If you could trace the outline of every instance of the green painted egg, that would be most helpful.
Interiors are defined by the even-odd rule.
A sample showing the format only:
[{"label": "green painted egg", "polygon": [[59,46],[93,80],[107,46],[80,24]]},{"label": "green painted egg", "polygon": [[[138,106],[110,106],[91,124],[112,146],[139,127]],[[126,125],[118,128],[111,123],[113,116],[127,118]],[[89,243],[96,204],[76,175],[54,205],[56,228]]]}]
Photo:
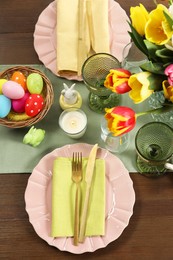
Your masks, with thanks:
[{"label": "green painted egg", "polygon": [[40,94],[42,92],[43,88],[43,80],[40,74],[36,73],[31,73],[27,78],[27,85],[28,91],[32,94]]}]

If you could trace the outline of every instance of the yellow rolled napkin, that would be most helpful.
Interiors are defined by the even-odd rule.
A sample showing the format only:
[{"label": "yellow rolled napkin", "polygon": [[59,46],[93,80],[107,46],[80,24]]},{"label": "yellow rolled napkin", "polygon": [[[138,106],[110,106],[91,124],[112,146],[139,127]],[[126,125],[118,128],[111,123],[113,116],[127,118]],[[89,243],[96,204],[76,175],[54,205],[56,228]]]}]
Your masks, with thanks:
[{"label": "yellow rolled napkin", "polygon": [[56,29],[57,39],[57,74],[61,76],[65,76],[70,75],[70,76],[77,75],[81,74],[81,67],[84,62],[91,54],[99,52],[110,52],[109,32],[108,15],[108,0],[65,0],[57,0],[57,25]]},{"label": "yellow rolled napkin", "polygon": [[[71,168],[71,158],[59,157],[54,161],[53,169],[52,190],[52,216],[51,237],[70,237],[74,236],[74,223],[75,201],[76,184],[72,181],[71,176],[72,175]],[[96,236],[105,234],[105,161],[102,159],[96,159],[95,168],[90,193],[90,197],[86,230],[85,236]],[[81,215],[85,193],[86,188],[86,184],[84,178],[87,162],[87,158],[83,158],[83,179],[80,186],[81,187],[80,208],[80,217]]]}]

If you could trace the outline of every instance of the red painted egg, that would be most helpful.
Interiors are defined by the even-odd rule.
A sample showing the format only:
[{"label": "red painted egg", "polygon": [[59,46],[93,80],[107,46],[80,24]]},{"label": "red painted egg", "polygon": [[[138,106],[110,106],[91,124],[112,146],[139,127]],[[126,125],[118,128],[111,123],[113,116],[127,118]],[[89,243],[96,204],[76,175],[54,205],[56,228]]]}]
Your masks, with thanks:
[{"label": "red painted egg", "polygon": [[31,94],[27,100],[26,99],[25,107],[25,111],[28,116],[32,117],[37,115],[42,109],[44,104],[44,100],[42,96],[38,94]]},{"label": "red painted egg", "polygon": [[15,71],[12,75],[11,80],[16,82],[22,86],[25,91],[27,91],[26,78],[23,73],[19,71]]}]

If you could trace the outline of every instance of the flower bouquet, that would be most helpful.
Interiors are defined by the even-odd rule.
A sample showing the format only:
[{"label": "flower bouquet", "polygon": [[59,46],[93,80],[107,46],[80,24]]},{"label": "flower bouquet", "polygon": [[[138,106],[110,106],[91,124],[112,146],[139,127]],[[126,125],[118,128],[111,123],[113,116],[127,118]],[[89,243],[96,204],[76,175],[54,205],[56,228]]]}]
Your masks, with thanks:
[{"label": "flower bouquet", "polygon": [[[152,89],[154,93],[152,93],[149,103],[153,109],[159,107],[166,105],[172,106],[173,98],[173,5],[171,0],[169,3],[169,8],[161,4],[157,4],[155,0],[156,8],[149,13],[142,4],[135,7],[131,7],[130,12],[131,23],[130,23],[131,32],[129,32],[132,40],[139,49],[148,57],[148,61],[144,63],[140,66],[142,70],[152,73],[153,78],[158,76],[161,80],[161,84],[158,84],[156,88],[154,82],[150,83],[149,89]],[[171,123],[171,114],[173,120],[173,108],[170,107],[171,113],[167,114],[157,116],[153,115],[154,119],[158,121],[165,119],[167,123]],[[140,21],[137,21],[136,17],[140,14]]]},{"label": "flower bouquet", "polygon": [[[131,30],[129,33],[132,40],[139,50],[147,56],[148,60],[140,65],[141,72],[132,74],[129,70],[121,68],[116,69],[112,69],[105,79],[104,86],[116,93],[121,94],[128,92],[130,97],[135,104],[142,102],[157,93],[162,94],[162,100],[154,109],[137,114],[131,108],[125,107],[116,107],[106,110],[105,118],[107,119],[109,130],[116,136],[131,131],[135,126],[137,117],[145,114],[152,113],[153,115],[171,111],[173,114],[173,5],[171,1],[169,9],[161,4],[156,5],[156,8],[149,13],[142,4],[138,6],[130,8],[130,13],[131,23],[129,23]],[[138,19],[139,15],[141,19]]]},{"label": "flower bouquet", "polygon": [[[169,9],[162,4],[158,4],[155,9],[150,12],[148,12],[142,4],[138,6],[130,8],[130,13],[131,23],[129,23],[131,30],[130,34],[131,38],[135,44],[148,58],[148,62],[146,62],[140,67],[144,70],[149,71],[156,74],[164,75],[164,71],[167,66],[173,62],[173,47],[172,43],[173,29],[173,6],[171,1]],[[138,18],[140,14],[140,20]]]}]

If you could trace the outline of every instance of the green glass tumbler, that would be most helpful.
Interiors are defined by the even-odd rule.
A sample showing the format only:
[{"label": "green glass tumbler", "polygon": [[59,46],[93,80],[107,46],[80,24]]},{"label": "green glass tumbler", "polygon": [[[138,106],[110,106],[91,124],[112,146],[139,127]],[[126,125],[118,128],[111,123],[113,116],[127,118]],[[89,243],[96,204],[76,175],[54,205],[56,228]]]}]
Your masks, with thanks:
[{"label": "green glass tumbler", "polygon": [[167,170],[165,166],[166,162],[167,162],[171,159],[173,152],[173,129],[166,124],[161,122],[152,122],[147,124],[146,124],[139,129],[136,135],[135,140],[135,145],[137,154],[137,158],[136,162],[139,173],[149,176],[158,176],[163,175],[166,171]]},{"label": "green glass tumbler", "polygon": [[121,67],[120,62],[113,56],[107,53],[98,53],[89,57],[84,63],[82,67],[82,77],[86,86],[90,92],[89,97],[89,107],[94,111],[99,113],[103,113],[105,112],[105,108],[110,108],[118,105],[119,103],[120,95],[117,94],[108,89],[104,86],[104,82],[106,77],[109,73],[111,69],[116,69]]}]

